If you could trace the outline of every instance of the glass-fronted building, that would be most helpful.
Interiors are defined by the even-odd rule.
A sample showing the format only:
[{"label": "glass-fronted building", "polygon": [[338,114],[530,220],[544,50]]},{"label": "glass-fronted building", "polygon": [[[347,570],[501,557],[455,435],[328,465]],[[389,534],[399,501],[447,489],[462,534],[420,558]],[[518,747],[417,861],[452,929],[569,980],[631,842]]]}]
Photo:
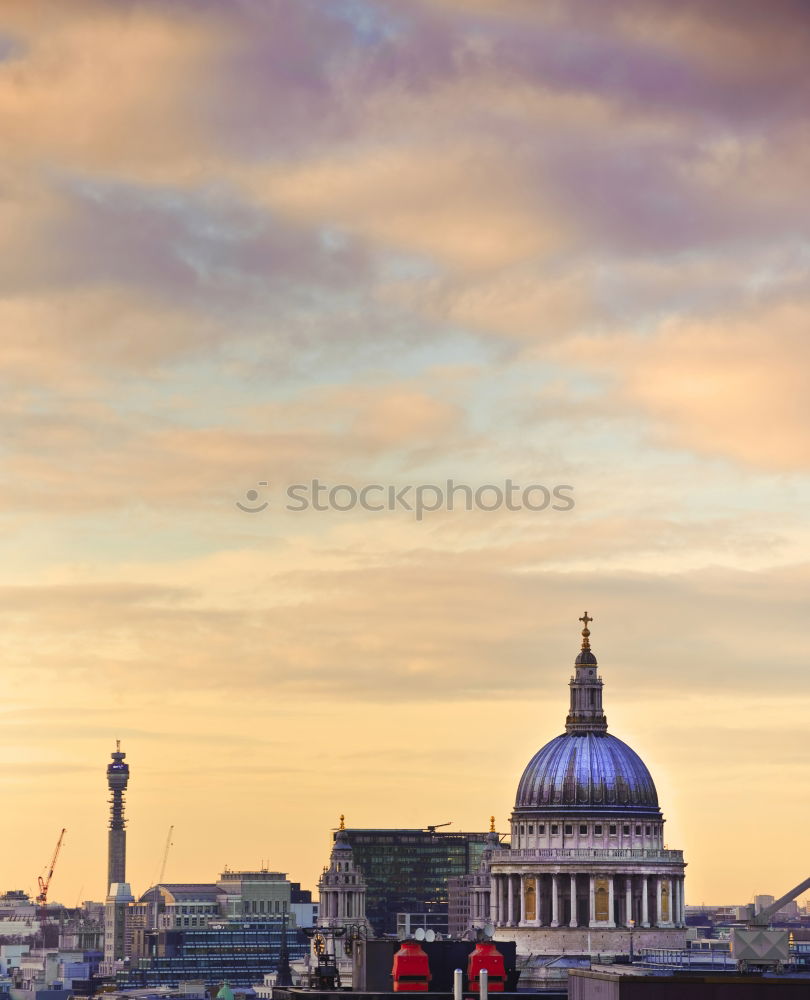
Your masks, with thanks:
[{"label": "glass-fronted building", "polygon": [[361,868],[367,882],[366,899],[366,916],[377,934],[395,934],[397,930],[397,913],[429,914],[448,913],[448,878],[468,874],[478,869],[485,846],[487,833],[439,832],[429,829],[349,829],[345,831],[353,850],[355,863]]},{"label": "glass-fronted building", "polygon": [[281,951],[282,934],[285,927],[290,960],[302,959],[309,951],[309,942],[300,930],[287,926],[282,917],[270,917],[256,922],[239,921],[199,928],[154,931],[147,934],[147,942],[152,953],[150,957],[140,959],[129,969],[118,972],[115,978],[117,988],[175,987],[186,980],[199,980],[210,986],[226,982],[233,986],[246,987],[261,982],[265,974],[277,970]]}]

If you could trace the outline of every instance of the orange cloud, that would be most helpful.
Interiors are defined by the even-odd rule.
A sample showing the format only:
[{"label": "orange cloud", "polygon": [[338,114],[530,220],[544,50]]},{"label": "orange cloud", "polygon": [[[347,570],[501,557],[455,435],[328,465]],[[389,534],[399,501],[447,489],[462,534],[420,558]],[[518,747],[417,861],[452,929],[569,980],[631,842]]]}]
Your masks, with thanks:
[{"label": "orange cloud", "polygon": [[806,335],[810,303],[799,297],[752,306],[744,312],[713,317],[667,321],[652,337],[622,336],[580,341],[563,351],[584,366],[607,375],[616,385],[624,406],[640,407],[651,419],[658,439],[671,446],[686,448],[700,454],[725,457],[769,470],[806,470],[810,461],[810,403],[810,360]]}]

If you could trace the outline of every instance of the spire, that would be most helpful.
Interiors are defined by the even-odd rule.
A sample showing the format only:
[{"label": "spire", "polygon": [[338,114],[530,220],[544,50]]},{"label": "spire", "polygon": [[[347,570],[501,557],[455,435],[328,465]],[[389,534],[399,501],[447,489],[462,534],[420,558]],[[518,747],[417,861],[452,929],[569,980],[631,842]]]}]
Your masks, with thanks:
[{"label": "spire", "polygon": [[569,682],[570,694],[570,708],[566,723],[566,732],[573,734],[581,734],[590,732],[601,733],[607,731],[607,724],[602,705],[602,681],[598,674],[597,660],[590,647],[590,636],[589,623],[595,619],[586,612],[578,620],[583,623],[581,649],[575,660],[575,674]]},{"label": "spire", "polygon": [[277,972],[276,985],[280,987],[287,987],[292,986],[292,971],[290,965],[289,951],[287,937],[287,920],[285,914],[282,919],[281,940]]},{"label": "spire", "polygon": [[578,619],[584,626],[582,630],[582,650],[590,650],[590,644],[589,640],[590,636],[590,631],[588,627],[589,622],[593,622],[593,618],[589,616],[587,611],[585,611],[583,616]]},{"label": "spire", "polygon": [[486,848],[484,849],[490,851],[499,846],[499,836],[495,829],[495,817],[493,814],[490,818],[490,827],[485,839]]},{"label": "spire", "polygon": [[351,856],[352,847],[346,830],[344,813],[339,816],[339,826],[334,838],[331,858],[335,858],[336,852],[340,852],[342,856],[346,857],[346,852],[349,852],[348,856]]}]

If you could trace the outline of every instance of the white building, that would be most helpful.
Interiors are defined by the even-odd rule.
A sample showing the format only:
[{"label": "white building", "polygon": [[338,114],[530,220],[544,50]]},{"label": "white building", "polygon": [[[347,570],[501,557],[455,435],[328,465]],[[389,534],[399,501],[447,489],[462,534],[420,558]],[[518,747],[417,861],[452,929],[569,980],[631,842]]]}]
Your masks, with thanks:
[{"label": "white building", "polygon": [[[343,986],[351,985],[352,965],[351,949],[355,940],[371,936],[371,930],[366,917],[366,880],[361,870],[354,862],[353,850],[346,833],[344,816],[341,815],[339,828],[332,847],[329,866],[324,869],[318,884],[320,897],[319,910],[316,926],[320,932],[313,937],[313,950],[325,949],[335,957]],[[335,930],[339,931],[339,936],[333,935]]]},{"label": "white building", "polygon": [[[684,891],[684,863],[682,851],[664,848],[664,822],[652,777],[639,756],[625,743],[608,733],[596,658],[590,648],[587,611],[583,617],[582,644],[570,682],[570,708],[564,731],[536,752],[520,778],[511,824],[511,848],[501,849],[493,842],[480,874],[467,880],[472,926],[493,925],[495,940],[516,940],[519,954],[541,956],[572,954],[628,954],[632,935],[634,948],[685,948]],[[531,975],[523,975],[521,985],[530,985]]]}]

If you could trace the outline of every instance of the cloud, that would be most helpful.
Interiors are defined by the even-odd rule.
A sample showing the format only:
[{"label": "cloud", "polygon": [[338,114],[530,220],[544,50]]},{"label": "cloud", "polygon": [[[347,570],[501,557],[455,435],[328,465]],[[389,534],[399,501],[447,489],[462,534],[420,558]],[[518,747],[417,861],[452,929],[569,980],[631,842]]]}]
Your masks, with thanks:
[{"label": "cloud", "polygon": [[[797,596],[806,585],[807,567],[799,564],[752,572],[712,569],[662,573],[597,568],[579,570],[550,568],[543,544],[492,545],[482,550],[351,550],[349,539],[368,533],[358,528],[316,550],[333,554],[316,558],[311,542],[264,543],[256,552],[244,551],[179,565],[158,567],[150,575],[146,566],[83,582],[73,570],[71,582],[2,588],[3,632],[10,675],[22,669],[32,683],[93,684],[99,699],[125,696],[138,700],[141,688],[151,690],[171,663],[174,692],[254,691],[294,705],[300,697],[381,703],[389,699],[463,701],[512,697],[523,691],[547,691],[560,686],[576,649],[577,633],[558,626],[581,603],[596,608],[600,623],[597,650],[625,701],[692,688],[714,698],[732,682],[737,693],[758,691],[767,665],[778,661],[799,692],[808,651],[793,633],[775,636],[769,626],[775,614],[800,613]],[[155,581],[183,578],[184,587]],[[656,673],[645,676],[652,655]],[[9,704],[18,697],[12,684]]]},{"label": "cloud", "polygon": [[[0,126],[7,141],[0,182],[3,472],[0,650],[5,666],[5,762],[30,761],[5,803],[20,850],[13,869],[36,871],[41,801],[72,830],[65,878],[103,886],[104,770],[116,734],[131,742],[133,879],[151,874],[176,808],[191,832],[211,826],[210,801],[231,820],[232,840],[187,836],[178,862],[192,879],[208,878],[226,849],[248,867],[272,850],[295,871],[316,873],[325,857],[322,833],[345,808],[366,822],[423,823],[402,801],[476,825],[493,810],[506,814],[520,767],[562,724],[581,608],[592,610],[611,728],[635,741],[682,806],[669,811],[704,873],[731,866],[701,834],[720,794],[725,823],[748,823],[739,811],[759,787],[791,821],[759,874],[776,882],[804,823],[792,786],[806,687],[807,642],[783,621],[801,620],[806,589],[806,330],[807,20],[803,3],[533,2],[529,0],[287,0],[177,3],[35,2],[6,5],[0,28]],[[508,512],[438,512],[418,525],[410,514],[288,513],[277,506],[283,485],[316,477],[333,482],[549,481],[574,483],[577,508],[553,518]],[[723,786],[695,761],[749,758],[750,730],[773,745],[779,764],[753,768],[741,800],[739,765]],[[271,482],[271,510],[252,518],[234,504],[262,479]],[[457,777],[472,753],[496,802],[484,805]],[[733,899],[737,874],[697,875]],[[390,799],[391,766],[397,760],[404,798]],[[790,697],[767,687],[777,667]],[[48,760],[73,768],[54,782]],[[413,750],[414,719],[428,736]]]},{"label": "cloud", "polygon": [[562,224],[548,205],[541,221],[530,212],[523,194],[527,184],[519,177],[520,169],[508,156],[485,143],[473,144],[463,141],[448,147],[384,149],[378,148],[360,156],[320,158],[311,164],[268,173],[252,183],[257,197],[282,213],[306,220],[325,219],[394,249],[426,255],[450,266],[473,269],[497,267],[547,251]]},{"label": "cloud", "polygon": [[570,349],[577,362],[602,373],[616,385],[615,399],[629,411],[640,409],[652,420],[653,432],[662,443],[709,456],[721,456],[768,470],[806,471],[810,460],[806,333],[810,304],[805,295],[785,295],[753,302],[737,311],[664,322],[652,337],[622,336],[580,341]]}]

